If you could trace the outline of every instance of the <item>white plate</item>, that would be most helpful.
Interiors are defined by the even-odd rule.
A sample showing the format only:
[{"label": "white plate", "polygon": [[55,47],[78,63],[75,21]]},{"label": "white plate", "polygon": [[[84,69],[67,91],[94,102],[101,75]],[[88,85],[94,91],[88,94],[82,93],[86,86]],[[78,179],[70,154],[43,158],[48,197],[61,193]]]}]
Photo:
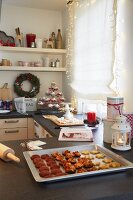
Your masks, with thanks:
[{"label": "white plate", "polygon": [[10,113],[9,112],[11,111],[9,110],[0,110],[0,114]]}]

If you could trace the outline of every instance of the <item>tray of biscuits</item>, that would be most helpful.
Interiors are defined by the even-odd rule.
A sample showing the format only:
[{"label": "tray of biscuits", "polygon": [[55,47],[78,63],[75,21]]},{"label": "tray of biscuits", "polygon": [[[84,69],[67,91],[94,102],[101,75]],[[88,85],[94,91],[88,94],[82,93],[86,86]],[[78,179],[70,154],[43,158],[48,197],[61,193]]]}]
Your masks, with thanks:
[{"label": "tray of biscuits", "polygon": [[48,182],[64,180],[68,179],[79,178],[89,176],[93,176],[108,173],[113,173],[123,171],[133,167],[133,163],[130,162],[121,156],[120,156],[113,152],[99,145],[93,144],[88,145],[75,146],[59,148],[41,150],[33,151],[27,151],[23,152],[24,156],[32,174],[34,178],[37,182]]}]

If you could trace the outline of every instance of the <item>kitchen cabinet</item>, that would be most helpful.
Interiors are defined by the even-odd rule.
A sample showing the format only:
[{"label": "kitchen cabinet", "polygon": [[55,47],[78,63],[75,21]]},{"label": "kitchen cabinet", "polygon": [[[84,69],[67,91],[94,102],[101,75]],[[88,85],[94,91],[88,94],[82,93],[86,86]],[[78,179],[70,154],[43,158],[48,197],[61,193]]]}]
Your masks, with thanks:
[{"label": "kitchen cabinet", "polygon": [[31,118],[13,118],[11,119],[0,119],[0,141],[14,140],[25,139],[32,139],[36,138],[35,135],[34,124],[34,120]]},{"label": "kitchen cabinet", "polygon": [[33,118],[29,118],[27,119],[28,121],[28,127],[26,128],[28,128],[27,132],[28,130],[28,136],[27,134],[28,139],[32,139],[36,138],[35,133],[34,123],[34,119]]},{"label": "kitchen cabinet", "polygon": [[27,118],[13,118],[9,119],[0,119],[0,141],[13,140],[27,139],[28,135],[27,129],[28,125],[28,122]]},{"label": "kitchen cabinet", "polygon": [[[40,67],[33,67],[21,66],[17,66],[13,64],[12,66],[0,66],[0,71],[41,71],[62,72],[66,71],[65,65],[65,61],[66,49],[59,49],[41,48],[36,48],[18,47],[8,47],[0,46],[0,50],[3,54],[4,56],[4,53],[9,54],[9,53],[15,55],[19,53],[20,54],[29,54],[29,55],[33,54],[37,54],[51,56],[56,56],[56,57],[60,56],[61,60],[60,67],[44,67],[46,66]],[[17,63],[18,60],[17,59],[15,63]],[[24,58],[24,55],[23,56]],[[8,60],[8,57],[7,58]]]},{"label": "kitchen cabinet", "polygon": [[48,138],[53,136],[48,132],[38,123],[34,120],[34,122],[35,134],[37,138]]}]

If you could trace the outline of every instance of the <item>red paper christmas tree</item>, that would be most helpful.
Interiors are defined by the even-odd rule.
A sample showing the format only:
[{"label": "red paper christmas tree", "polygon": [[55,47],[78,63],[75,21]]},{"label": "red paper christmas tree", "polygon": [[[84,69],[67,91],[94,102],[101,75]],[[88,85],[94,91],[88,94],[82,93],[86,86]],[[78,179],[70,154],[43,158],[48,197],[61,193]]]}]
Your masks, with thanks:
[{"label": "red paper christmas tree", "polygon": [[59,109],[61,107],[61,103],[63,103],[65,99],[62,92],[61,93],[55,82],[52,82],[51,85],[46,92],[46,93],[45,97],[40,98],[38,104],[44,107],[50,108],[54,108]]}]

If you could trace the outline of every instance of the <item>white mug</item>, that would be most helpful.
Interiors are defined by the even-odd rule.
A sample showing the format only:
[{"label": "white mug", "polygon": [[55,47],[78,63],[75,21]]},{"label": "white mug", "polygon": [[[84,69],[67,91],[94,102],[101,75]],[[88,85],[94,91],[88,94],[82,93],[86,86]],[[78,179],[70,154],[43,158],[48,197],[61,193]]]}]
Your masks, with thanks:
[{"label": "white mug", "polygon": [[50,67],[50,61],[49,57],[43,57],[45,58],[42,57],[44,67]]},{"label": "white mug", "polygon": [[36,48],[42,48],[42,39],[38,38],[36,39],[35,40],[36,44]]}]

